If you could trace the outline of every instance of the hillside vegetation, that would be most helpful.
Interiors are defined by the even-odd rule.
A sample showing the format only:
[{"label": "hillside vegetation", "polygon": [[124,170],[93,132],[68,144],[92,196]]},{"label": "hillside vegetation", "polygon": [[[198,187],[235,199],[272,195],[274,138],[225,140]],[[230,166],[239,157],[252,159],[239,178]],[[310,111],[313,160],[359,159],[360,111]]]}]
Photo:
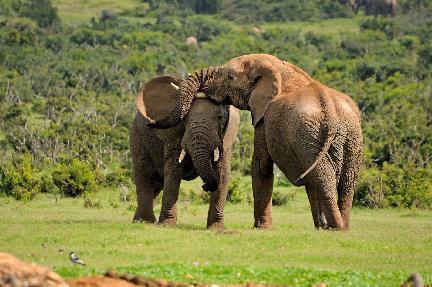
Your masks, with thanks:
[{"label": "hillside vegetation", "polygon": [[[129,127],[135,112],[134,98],[142,84],[158,74],[174,74],[184,77],[187,73],[207,66],[220,64],[236,56],[249,53],[269,53],[300,66],[320,81],[352,96],[361,108],[365,141],[364,164],[356,193],[355,204],[368,207],[397,206],[427,208],[432,207],[432,21],[430,1],[400,1],[398,17],[391,18],[355,16],[348,7],[331,0],[241,1],[166,0],[126,1],[3,0],[0,4],[0,194],[28,201],[41,191],[56,195],[75,196],[97,190],[102,186],[131,186],[128,139]],[[252,151],[253,131],[249,114],[244,111],[232,166],[235,173],[233,190],[241,175],[249,175]],[[188,45],[185,39],[191,35],[197,39],[198,45]],[[290,185],[278,172],[277,185]]]}]

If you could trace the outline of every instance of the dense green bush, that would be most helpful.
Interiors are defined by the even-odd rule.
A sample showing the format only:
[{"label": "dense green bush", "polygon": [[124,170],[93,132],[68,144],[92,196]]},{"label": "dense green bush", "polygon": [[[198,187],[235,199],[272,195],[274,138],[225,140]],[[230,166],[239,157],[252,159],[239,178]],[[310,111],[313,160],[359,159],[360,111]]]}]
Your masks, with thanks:
[{"label": "dense green bush", "polygon": [[354,204],[359,206],[374,207],[413,207],[424,208],[432,206],[432,174],[429,170],[408,165],[404,168],[400,168],[394,165],[390,165],[385,164],[382,169],[373,168],[363,169],[360,175],[354,199]]},{"label": "dense green bush", "polygon": [[59,22],[60,20],[57,13],[57,9],[52,5],[51,0],[28,0],[23,2],[24,4],[20,7],[19,11],[19,15],[30,18],[36,21],[40,27],[45,28]]},{"label": "dense green bush", "polygon": [[31,199],[35,197],[41,190],[41,180],[39,175],[39,171],[32,165],[31,158],[28,154],[14,161],[11,166],[0,166],[0,195],[7,196],[11,196],[18,200],[22,200],[26,201]]},{"label": "dense green bush", "polygon": [[289,192],[282,192],[278,190],[274,190],[273,194],[272,195],[272,205],[275,206],[282,206],[286,205],[294,200],[296,196],[296,193],[291,191]]},{"label": "dense green bush", "polygon": [[12,1],[8,0],[4,0],[0,2],[0,15],[11,16],[16,16],[27,17],[34,20],[40,27],[45,28],[60,22],[60,18],[58,16],[57,9],[52,5],[51,0],[18,0]]},{"label": "dense green bush", "polygon": [[238,203],[242,202],[242,192],[240,188],[240,178],[232,178],[229,184],[227,197],[227,201],[236,204],[234,203]]},{"label": "dense green bush", "polygon": [[95,178],[95,175],[92,170],[90,165],[84,161],[81,161],[77,159],[72,159],[70,162],[57,164],[52,173],[53,182],[57,186],[63,196],[75,197],[88,192],[92,192],[96,190],[97,186]]}]

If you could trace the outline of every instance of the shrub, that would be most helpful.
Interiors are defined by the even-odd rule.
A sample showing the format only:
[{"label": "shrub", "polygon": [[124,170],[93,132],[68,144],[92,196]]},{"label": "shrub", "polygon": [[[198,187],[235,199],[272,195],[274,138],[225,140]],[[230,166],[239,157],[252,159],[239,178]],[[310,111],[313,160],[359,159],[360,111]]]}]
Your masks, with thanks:
[{"label": "shrub", "polygon": [[36,44],[38,41],[39,30],[36,24],[32,20],[25,18],[11,18],[13,19],[8,19],[1,23],[0,24],[1,29],[0,30],[0,43],[13,46],[14,45],[27,45]]},{"label": "shrub", "polygon": [[228,189],[227,201],[236,204],[236,203],[240,203],[244,200],[243,199],[241,195],[241,191],[239,186],[240,184],[240,178],[235,178],[231,180],[229,184]]},{"label": "shrub", "polygon": [[59,194],[60,194],[60,189],[55,185],[52,177],[51,174],[46,174],[41,176],[41,189],[40,191],[44,193]]},{"label": "shrub", "polygon": [[22,6],[19,12],[20,15],[30,18],[36,21],[39,26],[43,28],[48,27],[55,23],[60,21],[60,18],[58,16],[57,10],[52,4],[50,0],[29,0],[26,4]]},{"label": "shrub", "polygon": [[220,21],[210,18],[202,16],[189,17],[184,24],[184,28],[192,35],[196,37],[199,42],[209,41],[214,39],[221,35],[230,31],[230,26]]},{"label": "shrub", "polygon": [[70,164],[64,163],[58,164],[55,168],[52,174],[53,181],[55,185],[59,188],[61,194],[67,196],[71,197],[75,197],[80,195],[86,192],[92,192],[96,190],[96,184],[95,175],[90,166],[86,162],[77,159],[73,159]]},{"label": "shrub", "polygon": [[[185,201],[190,203],[199,204],[208,204],[210,201],[210,193],[204,191],[200,188],[200,184],[195,183],[193,188],[192,186],[191,188],[186,185],[180,186],[179,197],[180,201]],[[158,204],[161,200],[163,196],[158,196],[157,199]]]},{"label": "shrub", "polygon": [[282,192],[278,190],[274,190],[273,194],[272,195],[272,205],[277,206],[282,206],[287,205],[287,204],[295,199],[295,192]]},{"label": "shrub", "polygon": [[119,166],[114,164],[113,166],[112,164],[112,168],[106,175],[105,180],[105,184],[109,186],[113,186],[118,187],[124,185],[131,185],[131,174],[129,169],[124,167]]},{"label": "shrub", "polygon": [[33,198],[40,192],[41,188],[41,180],[39,175],[39,171],[33,167],[30,156],[26,155],[13,163],[13,166],[9,167],[0,167],[0,195],[11,196],[18,200],[29,200]]},{"label": "shrub", "polygon": [[392,206],[390,207],[411,207],[428,208],[432,207],[432,175],[431,171],[424,168],[414,166],[410,164],[402,168],[392,164],[384,164],[382,169],[375,168],[363,169],[360,175],[357,186],[354,198],[354,204],[358,206],[370,207],[371,208]]},{"label": "shrub", "polygon": [[84,199],[83,204],[84,208],[102,208],[101,200],[92,198],[86,196]]}]

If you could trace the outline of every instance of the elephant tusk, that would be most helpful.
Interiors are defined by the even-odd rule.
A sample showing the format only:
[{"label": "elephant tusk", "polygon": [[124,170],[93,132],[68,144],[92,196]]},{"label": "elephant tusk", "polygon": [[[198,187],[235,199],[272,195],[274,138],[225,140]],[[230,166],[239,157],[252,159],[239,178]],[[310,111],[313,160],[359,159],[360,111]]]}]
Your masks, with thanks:
[{"label": "elephant tusk", "polygon": [[171,82],[172,83],[170,83],[172,87],[173,87],[177,90],[181,89],[175,84]]},{"label": "elephant tusk", "polygon": [[219,160],[220,154],[218,146],[214,151],[214,162],[217,162]]},{"label": "elephant tusk", "polygon": [[201,92],[199,92],[195,95],[195,99],[208,99],[208,97],[205,93]]},{"label": "elephant tusk", "polygon": [[186,154],[185,150],[183,149],[182,148],[178,161],[180,164],[183,160]]}]

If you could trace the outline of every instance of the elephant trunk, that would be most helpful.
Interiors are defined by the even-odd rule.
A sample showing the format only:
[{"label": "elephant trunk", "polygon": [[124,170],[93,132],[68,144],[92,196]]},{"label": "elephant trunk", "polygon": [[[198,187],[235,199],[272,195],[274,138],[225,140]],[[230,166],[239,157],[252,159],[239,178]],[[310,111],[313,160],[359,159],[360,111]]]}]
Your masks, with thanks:
[{"label": "elephant trunk", "polygon": [[219,160],[219,153],[216,159],[215,151],[219,152],[219,148],[215,149],[211,143],[210,145],[208,138],[201,137],[197,137],[186,147],[191,157],[193,163],[198,174],[204,182],[203,189],[206,191],[211,192],[216,191],[218,187],[219,177],[215,174],[213,166],[213,161]]},{"label": "elephant trunk", "polygon": [[176,101],[176,105],[170,114],[168,114],[165,118],[150,123],[147,125],[153,128],[166,129],[174,126],[178,124],[183,120],[190,110],[191,104],[197,92],[203,90],[208,83],[215,79],[220,71],[220,67],[216,66],[201,70],[191,75],[185,80],[181,84],[179,88],[180,94]]}]

